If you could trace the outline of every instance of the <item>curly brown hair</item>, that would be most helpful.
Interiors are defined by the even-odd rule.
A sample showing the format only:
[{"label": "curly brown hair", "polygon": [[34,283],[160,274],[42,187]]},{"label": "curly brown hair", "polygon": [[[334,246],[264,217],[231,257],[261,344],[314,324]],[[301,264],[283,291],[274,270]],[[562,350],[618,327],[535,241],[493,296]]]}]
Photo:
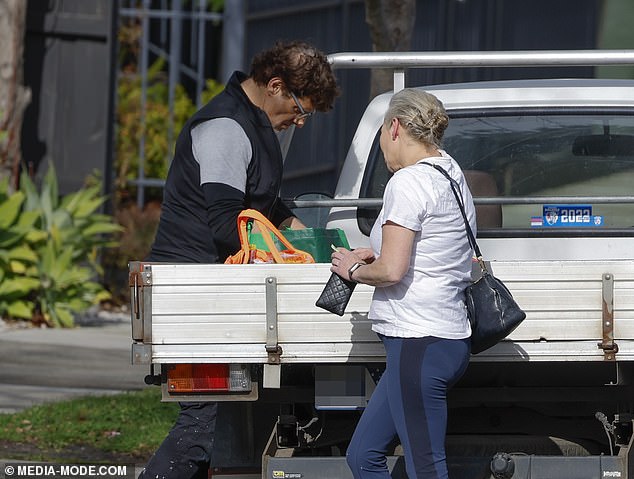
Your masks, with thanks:
[{"label": "curly brown hair", "polygon": [[279,41],[271,48],[261,52],[254,56],[251,64],[250,77],[259,85],[266,85],[271,78],[277,77],[281,78],[287,89],[298,97],[308,97],[317,111],[324,112],[332,109],[335,99],[339,94],[339,89],[334,75],[325,54],[313,46],[303,41],[295,41],[287,42]]}]

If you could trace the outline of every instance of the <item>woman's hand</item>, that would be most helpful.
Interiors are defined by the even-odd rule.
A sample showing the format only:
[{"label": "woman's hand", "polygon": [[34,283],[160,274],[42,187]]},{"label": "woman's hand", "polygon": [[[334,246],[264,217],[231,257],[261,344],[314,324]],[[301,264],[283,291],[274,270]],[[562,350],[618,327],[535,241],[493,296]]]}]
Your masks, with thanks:
[{"label": "woman's hand", "polygon": [[366,263],[372,263],[375,259],[374,253],[372,249],[370,248],[358,248],[353,250],[353,253],[363,260]]},{"label": "woman's hand", "polygon": [[336,252],[331,255],[332,261],[331,271],[337,273],[346,280],[350,279],[349,268],[358,262],[369,265],[356,268],[353,274],[353,281],[379,287],[389,286],[401,281],[409,269],[413,252],[413,244],[416,232],[389,221],[382,226],[382,243],[380,256],[375,257],[370,248],[361,248],[350,251],[344,248],[338,248]]},{"label": "woman's hand", "polygon": [[[331,271],[337,274],[343,278],[349,280],[348,270],[357,262],[366,263],[364,259],[367,255],[366,248],[361,249],[364,251],[358,250],[351,251],[341,247],[331,254],[332,264]],[[369,250],[372,260],[374,256],[371,254],[371,250]],[[361,252],[357,255],[357,251]]]}]

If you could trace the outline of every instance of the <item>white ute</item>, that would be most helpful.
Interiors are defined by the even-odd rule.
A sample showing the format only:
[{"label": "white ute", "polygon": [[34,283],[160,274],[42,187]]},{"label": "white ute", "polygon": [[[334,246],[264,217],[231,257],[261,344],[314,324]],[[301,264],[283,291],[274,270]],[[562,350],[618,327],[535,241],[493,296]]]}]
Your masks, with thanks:
[{"label": "white ute", "polygon": [[[469,83],[422,87],[442,100],[451,119],[443,146],[462,166],[475,198],[478,218],[478,242],[493,273],[505,282],[528,315],[524,323],[505,341],[474,357],[464,377],[450,393],[447,450],[451,478],[570,479],[614,477],[634,479],[632,432],[634,399],[634,80],[580,79],[553,79]],[[162,385],[164,400],[221,400],[232,440],[241,450],[220,447],[214,462],[217,474],[231,468],[260,470],[253,477],[349,478],[344,454],[347,441],[383,367],[384,353],[366,318],[373,288],[359,285],[343,317],[329,314],[313,305],[329,275],[329,265],[194,265],[132,262],[131,267],[133,362],[151,365],[147,381]],[[363,114],[341,172],[334,199],[317,201],[299,198],[291,203],[301,217],[303,207],[328,207],[328,228],[343,228],[352,247],[365,246],[389,176],[378,145],[378,134],[391,92],[375,97]],[[396,91],[405,85],[405,69],[436,67],[608,65],[634,64],[634,51],[563,51],[559,52],[472,52],[454,53],[332,54],[334,68],[394,68]],[[390,458],[393,477],[405,477],[398,446]],[[215,373],[215,382],[203,378]]]}]

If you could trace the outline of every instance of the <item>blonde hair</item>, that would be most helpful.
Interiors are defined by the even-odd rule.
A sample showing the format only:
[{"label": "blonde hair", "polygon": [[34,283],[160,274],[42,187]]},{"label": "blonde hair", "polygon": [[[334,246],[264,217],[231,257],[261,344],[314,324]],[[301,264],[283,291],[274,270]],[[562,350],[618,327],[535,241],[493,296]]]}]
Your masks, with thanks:
[{"label": "blonde hair", "polygon": [[388,126],[395,117],[414,140],[432,145],[438,148],[441,146],[443,135],[448,125],[449,119],[441,101],[433,95],[425,91],[408,88],[396,93],[391,99],[384,120]]}]

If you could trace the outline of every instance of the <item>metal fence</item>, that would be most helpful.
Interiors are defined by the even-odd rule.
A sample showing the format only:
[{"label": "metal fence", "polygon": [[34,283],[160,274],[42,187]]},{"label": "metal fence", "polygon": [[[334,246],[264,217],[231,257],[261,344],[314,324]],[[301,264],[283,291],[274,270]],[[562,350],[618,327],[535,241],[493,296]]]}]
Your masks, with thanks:
[{"label": "metal fence", "polygon": [[[234,0],[227,2],[224,14],[210,11],[210,3],[206,0],[120,0],[119,16],[120,22],[140,21],[140,31],[138,65],[138,72],[141,81],[140,120],[141,137],[138,147],[139,162],[137,179],[130,182],[137,186],[137,203],[140,208],[145,204],[145,188],[155,186],[161,187],[164,183],[163,179],[147,178],[145,174],[145,159],[146,143],[145,130],[148,84],[148,70],[153,60],[160,59],[166,61],[169,115],[167,135],[168,151],[171,152],[178,132],[174,130],[174,113],[175,93],[177,85],[187,83],[197,106],[201,106],[201,94],[211,73],[219,74],[213,70],[221,63],[211,53],[221,51],[222,45],[226,45],[227,52],[223,52],[222,69],[228,71],[241,67],[242,46],[244,35],[241,0]],[[230,23],[224,30],[229,39],[213,49],[213,42],[218,40],[210,33],[209,25],[216,26],[223,23],[227,19]],[[169,164],[171,156],[164,160]],[[223,80],[227,76],[221,72]]]}]

